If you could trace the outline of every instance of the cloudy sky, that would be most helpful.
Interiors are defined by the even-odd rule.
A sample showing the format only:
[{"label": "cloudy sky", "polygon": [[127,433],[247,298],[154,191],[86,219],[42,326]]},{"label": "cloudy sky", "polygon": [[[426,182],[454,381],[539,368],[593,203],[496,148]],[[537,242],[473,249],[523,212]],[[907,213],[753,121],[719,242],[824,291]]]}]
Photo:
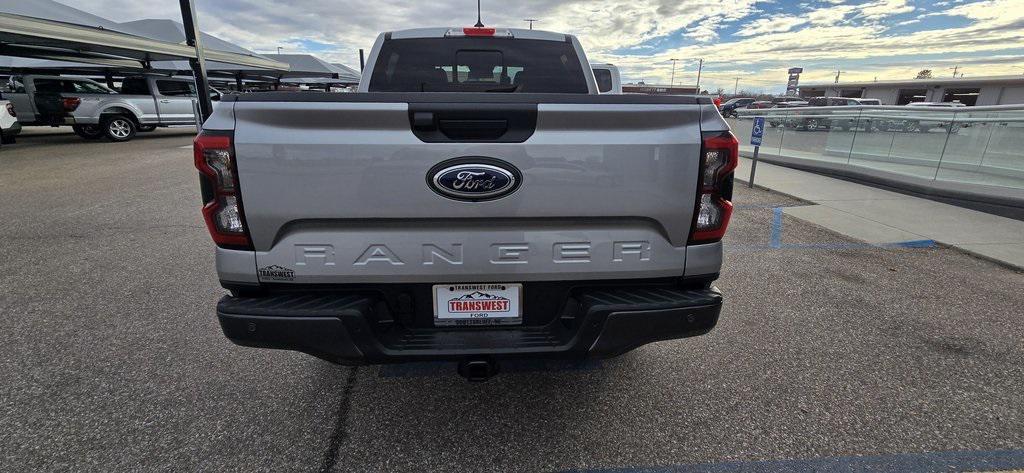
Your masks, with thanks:
[{"label": "cloudy sky", "polygon": [[[738,76],[741,90],[783,91],[788,67],[804,67],[802,83],[832,82],[838,69],[843,80],[910,79],[921,69],[933,69],[936,76],[952,76],[954,66],[968,76],[1024,74],[1024,0],[614,0],[506,1],[483,0],[484,20],[489,26],[524,26],[523,18],[541,19],[536,28],[576,34],[586,47],[591,61],[612,62],[622,67],[625,80],[667,84],[672,70],[670,58],[680,59],[676,83],[694,83],[698,57],[706,60],[701,87],[713,92],[719,87],[731,92]],[[254,0],[197,0],[202,30],[258,52],[274,52],[279,45],[287,52],[310,52],[332,61],[358,66],[357,49],[370,47],[377,32],[421,26],[468,26],[475,22],[475,3],[471,0],[444,1]],[[176,2],[127,0],[59,0],[65,4],[116,21],[156,18],[180,18]]]}]

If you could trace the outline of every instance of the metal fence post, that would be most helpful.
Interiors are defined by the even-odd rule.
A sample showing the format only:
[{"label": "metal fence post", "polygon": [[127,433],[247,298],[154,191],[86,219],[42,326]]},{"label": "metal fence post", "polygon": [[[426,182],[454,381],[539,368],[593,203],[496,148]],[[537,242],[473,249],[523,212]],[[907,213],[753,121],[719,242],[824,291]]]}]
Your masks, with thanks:
[{"label": "metal fence post", "polygon": [[956,121],[956,117],[958,112],[954,111],[950,119],[946,129],[946,135],[945,139],[939,158],[936,168],[935,174],[932,181],[937,181],[937,177],[940,171],[944,156],[947,149],[954,125]]}]

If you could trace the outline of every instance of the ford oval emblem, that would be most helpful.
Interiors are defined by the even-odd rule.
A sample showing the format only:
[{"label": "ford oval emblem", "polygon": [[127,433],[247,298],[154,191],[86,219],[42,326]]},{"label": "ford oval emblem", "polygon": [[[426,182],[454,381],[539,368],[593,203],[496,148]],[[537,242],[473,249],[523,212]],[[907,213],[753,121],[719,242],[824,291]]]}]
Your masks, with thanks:
[{"label": "ford oval emblem", "polygon": [[491,158],[461,158],[441,163],[431,169],[428,175],[428,183],[434,191],[446,197],[461,200],[474,201],[491,200],[503,197],[515,191],[520,184],[521,174],[511,165],[502,161]]}]

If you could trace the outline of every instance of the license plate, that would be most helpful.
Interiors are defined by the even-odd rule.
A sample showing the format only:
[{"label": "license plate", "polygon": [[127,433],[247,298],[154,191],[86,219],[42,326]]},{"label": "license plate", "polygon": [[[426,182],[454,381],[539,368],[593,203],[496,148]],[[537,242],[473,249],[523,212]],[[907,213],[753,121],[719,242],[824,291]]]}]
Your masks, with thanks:
[{"label": "license plate", "polygon": [[522,295],[522,284],[451,284],[433,286],[434,302],[434,315],[435,325],[442,326],[516,325],[522,323],[521,299]]}]

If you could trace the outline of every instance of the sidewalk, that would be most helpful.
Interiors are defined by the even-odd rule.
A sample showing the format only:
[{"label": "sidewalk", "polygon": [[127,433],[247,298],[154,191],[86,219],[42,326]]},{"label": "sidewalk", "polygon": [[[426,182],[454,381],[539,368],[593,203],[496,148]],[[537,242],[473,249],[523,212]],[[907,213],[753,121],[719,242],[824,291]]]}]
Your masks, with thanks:
[{"label": "sidewalk", "polygon": [[[811,173],[759,162],[755,179],[755,185],[810,202],[816,205],[784,208],[784,213],[850,237],[874,244],[883,244],[927,240],[959,249],[978,256],[1024,270],[1024,222]],[[742,157],[737,172],[738,185],[747,185],[750,171],[750,160]]]}]

